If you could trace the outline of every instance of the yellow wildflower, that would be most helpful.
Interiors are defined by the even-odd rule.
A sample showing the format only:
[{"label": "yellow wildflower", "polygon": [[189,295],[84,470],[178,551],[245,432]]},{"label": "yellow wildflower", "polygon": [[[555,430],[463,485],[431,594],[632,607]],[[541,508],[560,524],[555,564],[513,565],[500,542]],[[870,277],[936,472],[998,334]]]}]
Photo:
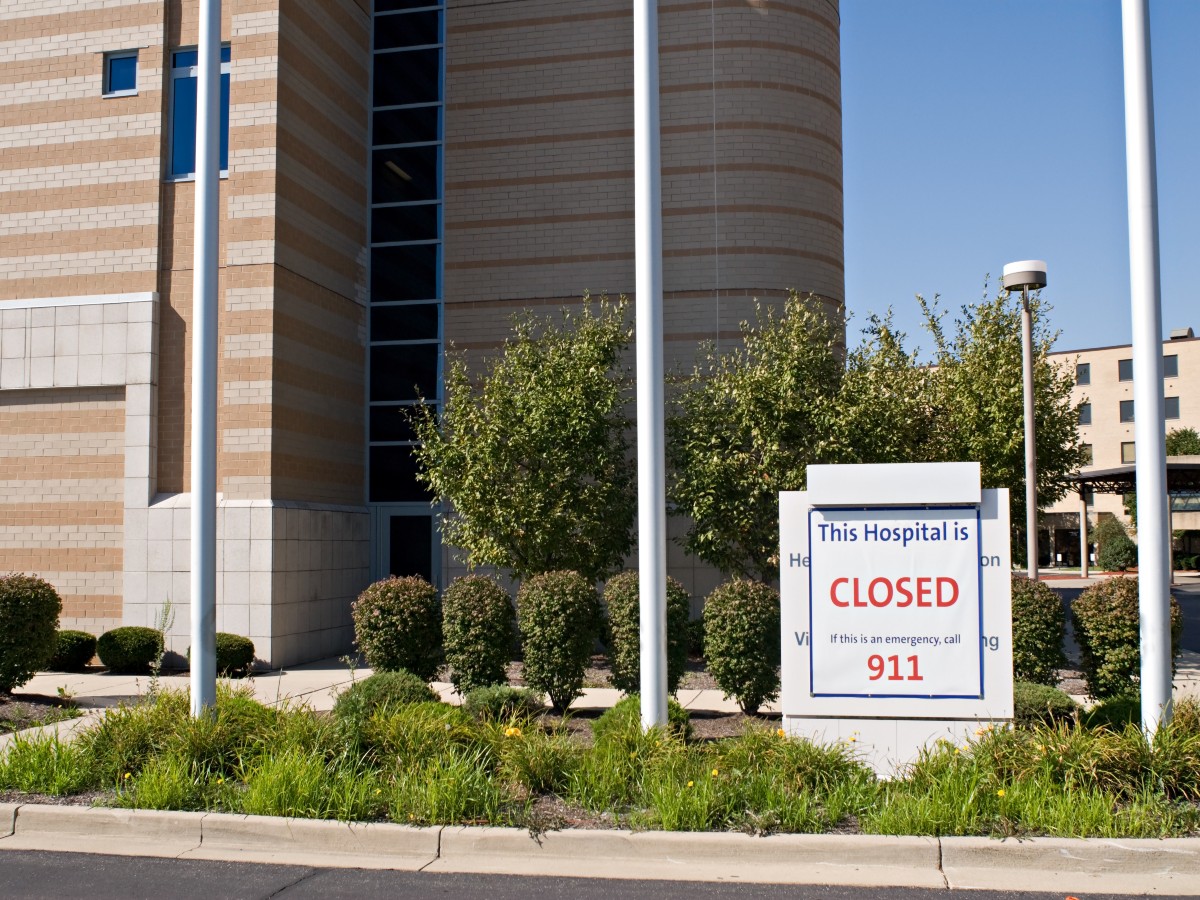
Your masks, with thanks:
[{"label": "yellow wildflower", "polygon": [[688,780],[687,785],[688,788],[692,788],[694,785],[694,781],[689,781]]},{"label": "yellow wildflower", "polygon": [[125,779],[130,779],[131,777],[131,773],[127,772],[123,775]]},{"label": "yellow wildflower", "polygon": [[711,773],[713,777],[717,777],[719,774],[718,768],[714,768]]},{"label": "yellow wildflower", "polygon": [[1004,789],[1000,789],[995,793],[999,797],[1004,797],[1006,793]]},{"label": "yellow wildflower", "polygon": [[786,736],[785,728],[784,730],[782,727],[777,729],[777,735],[781,738]]},{"label": "yellow wildflower", "polygon": [[506,737],[512,737],[521,736],[522,733],[520,727],[510,726],[505,729],[504,733]]}]

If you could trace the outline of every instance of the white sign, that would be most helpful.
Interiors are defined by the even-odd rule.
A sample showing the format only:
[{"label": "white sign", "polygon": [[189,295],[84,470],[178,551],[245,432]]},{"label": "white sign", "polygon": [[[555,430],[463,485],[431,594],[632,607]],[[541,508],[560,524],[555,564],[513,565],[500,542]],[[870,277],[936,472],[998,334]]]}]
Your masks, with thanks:
[{"label": "white sign", "polygon": [[980,529],[977,507],[810,509],[809,514],[809,627],[810,689],[815,697],[921,697],[978,698],[983,695]]},{"label": "white sign", "polygon": [[978,464],[953,463],[898,466],[875,465],[809,467],[809,491],[780,493],[781,622],[782,626],[781,703],[786,731],[820,741],[853,740],[861,757],[884,775],[914,760],[921,748],[942,737],[960,744],[991,724],[1013,716],[1009,524],[1008,490],[980,490]]}]

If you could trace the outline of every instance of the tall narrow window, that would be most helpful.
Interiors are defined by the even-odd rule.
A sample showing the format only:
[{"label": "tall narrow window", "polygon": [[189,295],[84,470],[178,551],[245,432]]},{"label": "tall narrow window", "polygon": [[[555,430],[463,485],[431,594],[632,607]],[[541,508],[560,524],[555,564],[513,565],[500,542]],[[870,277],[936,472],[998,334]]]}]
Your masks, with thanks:
[{"label": "tall narrow window", "polygon": [[1079,408],[1079,425],[1092,425],[1092,407],[1091,403],[1082,403]]},{"label": "tall narrow window", "polygon": [[[198,51],[193,49],[175,51],[171,55],[170,102],[170,140],[168,173],[171,178],[187,178],[195,175],[198,80]],[[221,47],[220,105],[220,148],[219,153],[221,174],[227,174],[228,166],[230,47]]]},{"label": "tall narrow window", "polygon": [[103,96],[114,97],[136,95],[137,89],[138,52],[134,50],[108,53],[104,54],[103,67]]},{"label": "tall narrow window", "polygon": [[1180,418],[1180,413],[1179,398],[1177,397],[1164,397],[1164,411],[1166,419],[1176,419]]},{"label": "tall narrow window", "polygon": [[1164,377],[1169,378],[1178,377],[1178,355],[1164,355],[1163,362]]},{"label": "tall narrow window", "polygon": [[1119,381],[1133,381],[1133,359],[1122,359],[1118,361],[1118,373]]},{"label": "tall narrow window", "polygon": [[1083,457],[1083,465],[1093,465],[1093,448],[1092,444],[1082,444],[1081,449]]},{"label": "tall narrow window", "polygon": [[1122,442],[1120,446],[1122,464],[1129,464],[1135,462],[1135,442]]},{"label": "tall narrow window", "polygon": [[1090,363],[1078,363],[1076,366],[1076,378],[1075,380],[1077,385],[1090,385]]},{"label": "tall narrow window", "polygon": [[1129,423],[1134,422],[1134,400],[1122,400],[1119,404],[1119,418],[1121,423]]}]

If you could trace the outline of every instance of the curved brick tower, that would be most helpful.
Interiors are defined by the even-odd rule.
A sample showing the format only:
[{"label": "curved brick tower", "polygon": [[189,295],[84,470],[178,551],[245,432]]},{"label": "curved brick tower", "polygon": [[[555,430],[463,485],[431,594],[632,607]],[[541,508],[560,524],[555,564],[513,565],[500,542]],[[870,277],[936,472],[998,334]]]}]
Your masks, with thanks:
[{"label": "curved brick tower", "polygon": [[[633,292],[632,29],[630,3],[620,0],[564,5],[553,0],[467,0],[447,5],[446,48],[444,295],[447,339],[467,348],[493,345],[502,323],[513,310],[541,303],[560,306],[583,292]],[[753,298],[776,298],[791,287],[819,295],[840,309],[844,288],[839,15],[836,0],[664,0],[660,5],[666,337],[669,357],[685,364],[699,340],[733,337]]]}]

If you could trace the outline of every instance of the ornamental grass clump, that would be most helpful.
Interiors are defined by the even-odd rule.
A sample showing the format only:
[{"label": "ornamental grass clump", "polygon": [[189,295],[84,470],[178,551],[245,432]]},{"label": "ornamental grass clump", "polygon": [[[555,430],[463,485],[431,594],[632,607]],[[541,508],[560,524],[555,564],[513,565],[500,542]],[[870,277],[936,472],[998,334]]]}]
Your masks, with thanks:
[{"label": "ornamental grass clump", "polygon": [[53,586],[41,578],[20,574],[0,575],[0,694],[6,694],[25,683],[35,674],[49,663],[55,652],[58,621],[61,610],[61,600]]},{"label": "ornamental grass clump", "polygon": [[425,681],[432,680],[443,659],[442,634],[442,614],[436,589],[425,580],[416,576],[397,577],[392,576],[368,586],[352,605],[351,611],[354,624],[356,643],[370,667],[377,671],[408,670]]},{"label": "ornamental grass clump", "polygon": [[[1088,588],[1073,601],[1071,608],[1075,636],[1080,648],[1081,666],[1089,694],[1098,700],[1136,692],[1140,677],[1140,633],[1138,579],[1129,577],[1108,578]],[[1172,670],[1181,646],[1183,620],[1178,602],[1171,596],[1170,606]]]},{"label": "ornamental grass clump", "polygon": [[707,599],[704,610],[705,654],[709,671],[726,697],[735,697],[744,713],[755,714],[763,703],[775,700],[779,693],[780,639],[780,602],[778,592],[765,584],[743,579],[735,579],[718,586]]},{"label": "ornamental grass clump", "polygon": [[[607,610],[611,683],[627,695],[640,691],[641,628],[640,615],[640,584],[638,571],[625,571],[609,579],[604,589],[604,603]],[[690,601],[686,589],[675,579],[667,578],[666,594],[667,662],[667,692],[674,695],[686,670],[688,657]]]},{"label": "ornamental grass clump", "polygon": [[1026,577],[1013,575],[1011,581],[1011,610],[1013,637],[1013,675],[1015,680],[1054,687],[1059,681],[1058,670],[1067,664],[1063,650],[1066,620],[1061,598],[1043,582],[1030,580]]},{"label": "ornamental grass clump", "polygon": [[531,687],[548,695],[554,710],[561,713],[580,695],[585,671],[596,637],[599,618],[599,600],[593,585],[577,572],[559,571],[534,576],[523,582],[517,596],[518,622],[522,638],[525,682]]},{"label": "ornamental grass clump", "polygon": [[511,599],[508,594],[495,579],[477,575],[467,575],[454,580],[445,590],[442,600],[445,659],[451,670],[451,680],[459,694],[466,695],[474,689],[507,683],[506,670],[515,649],[515,616]]}]

